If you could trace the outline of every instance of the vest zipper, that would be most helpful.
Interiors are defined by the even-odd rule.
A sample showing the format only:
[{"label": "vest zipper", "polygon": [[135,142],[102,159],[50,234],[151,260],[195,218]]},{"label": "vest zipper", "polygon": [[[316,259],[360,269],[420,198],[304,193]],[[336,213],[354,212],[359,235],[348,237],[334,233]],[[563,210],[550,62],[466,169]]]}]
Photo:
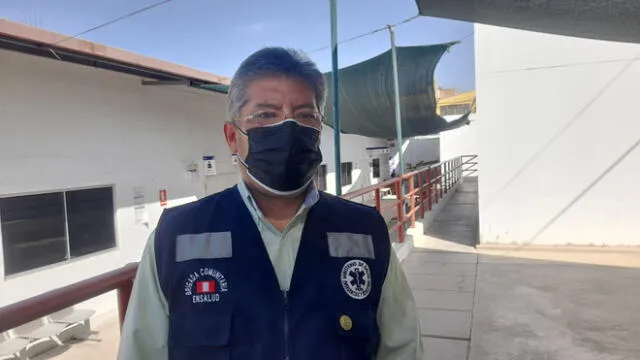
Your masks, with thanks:
[{"label": "vest zipper", "polygon": [[288,346],[289,336],[289,332],[288,315],[289,305],[288,290],[283,290],[284,312],[284,360],[289,360],[289,352]]}]

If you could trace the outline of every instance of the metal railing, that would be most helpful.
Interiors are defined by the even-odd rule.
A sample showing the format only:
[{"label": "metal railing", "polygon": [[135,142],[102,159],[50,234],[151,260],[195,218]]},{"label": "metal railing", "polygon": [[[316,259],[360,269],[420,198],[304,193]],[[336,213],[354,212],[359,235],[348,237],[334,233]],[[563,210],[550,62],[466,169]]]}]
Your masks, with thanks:
[{"label": "metal railing", "polygon": [[91,299],[113,290],[117,290],[118,296],[118,306],[120,321],[120,325],[122,325],[137,268],[137,263],[133,263],[120,268],[82,281],[44,293],[22,301],[0,308],[0,333],[14,328],[87,300]]},{"label": "metal railing", "polygon": [[[415,225],[416,216],[418,212],[421,217],[443,198],[462,178],[465,164],[470,164],[475,160],[475,156],[464,156],[415,170],[404,175],[343,195],[344,199],[352,199],[369,194],[374,193],[375,206],[380,212],[396,206],[397,224],[390,229],[390,233],[398,231],[398,242],[403,242],[406,235],[406,227]],[[0,308],[0,333],[6,331],[111,291],[117,289],[120,326],[122,326],[127,308],[138,263],[133,263],[120,268],[70,285],[50,291],[16,303]],[[395,200],[390,204],[382,205],[383,201],[381,190],[389,187],[394,190]]]},{"label": "metal railing", "polygon": [[462,173],[464,177],[472,177],[478,176],[478,155],[461,155],[462,163]]},{"label": "metal railing", "polygon": [[[462,178],[462,166],[463,162],[461,156],[447,161],[421,168],[383,182],[357,190],[342,196],[346,199],[353,199],[359,197],[364,197],[373,193],[377,210],[382,213],[391,208],[396,208],[396,217],[397,223],[391,227],[390,233],[397,232],[399,243],[404,242],[407,227],[414,227],[417,214],[423,218],[426,211],[430,211],[453,187]],[[390,188],[395,196],[392,203],[383,204],[382,190],[386,188]],[[383,200],[391,200],[387,198]]]}]

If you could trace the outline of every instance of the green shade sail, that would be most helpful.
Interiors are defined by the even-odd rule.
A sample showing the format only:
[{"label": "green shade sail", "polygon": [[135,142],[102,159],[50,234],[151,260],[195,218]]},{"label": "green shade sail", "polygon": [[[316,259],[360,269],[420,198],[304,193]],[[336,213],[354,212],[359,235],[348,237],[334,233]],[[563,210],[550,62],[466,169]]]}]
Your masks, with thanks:
[{"label": "green shade sail", "polygon": [[[355,134],[370,137],[392,139],[396,136],[394,102],[394,94],[391,49],[377,56],[360,63],[339,70],[340,84],[340,98],[339,103],[342,133]],[[436,104],[434,84],[434,71],[441,57],[455,42],[437,45],[423,46],[397,47],[397,54],[403,138],[434,134],[468,124],[468,114],[453,122],[448,122],[436,114]],[[329,92],[325,109],[325,124],[333,128],[331,95],[332,84],[331,73],[326,73],[325,77],[327,81]]]}]

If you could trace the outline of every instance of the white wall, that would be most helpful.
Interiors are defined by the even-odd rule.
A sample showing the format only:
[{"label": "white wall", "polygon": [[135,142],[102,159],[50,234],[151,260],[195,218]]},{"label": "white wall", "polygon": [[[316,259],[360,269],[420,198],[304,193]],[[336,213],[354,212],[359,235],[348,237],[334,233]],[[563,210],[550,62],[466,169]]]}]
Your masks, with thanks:
[{"label": "white wall", "polygon": [[[471,122],[470,124],[456,129],[440,133],[439,135],[440,141],[440,155],[442,160],[448,160],[463,155],[476,155],[478,152],[478,148],[477,125],[475,121],[477,120],[476,114],[471,114],[470,118]],[[446,121],[451,121],[460,117],[458,116],[445,116]]]},{"label": "white wall", "polygon": [[410,164],[414,166],[421,162],[437,162],[441,160],[440,148],[439,144],[441,140],[437,137],[429,136],[417,137],[407,139],[408,143],[404,151],[403,158],[406,165]]},{"label": "white wall", "polygon": [[573,244],[640,245],[640,196],[638,188],[640,179],[640,123],[636,104],[640,90],[640,45],[588,40],[476,25],[476,74],[478,113],[477,127],[480,165],[482,169],[479,184],[481,242],[533,244]]},{"label": "white wall", "polygon": [[[222,131],[226,108],[224,95],[180,87],[158,86],[142,86],[137,77],[0,50],[0,196],[6,196],[108,185],[115,186],[117,248],[59,264],[5,277],[2,250],[0,245],[0,306],[11,303],[118,268],[129,262],[138,261],[147,238],[160,216],[159,189],[167,189],[170,206],[190,201],[233,185],[238,179],[237,167],[232,164]],[[345,192],[376,182],[371,179],[365,146],[380,146],[380,141],[345,134],[342,138],[343,161],[354,161],[354,184],[343,188]],[[201,173],[190,179],[184,169],[193,161],[201,166],[202,155],[215,155],[219,175],[205,179]],[[143,187],[150,222],[148,226],[135,224],[133,197],[135,187]],[[325,161],[333,173],[333,145],[331,128],[325,127],[322,143]],[[84,304],[102,311],[116,307],[114,293]],[[329,191],[334,185],[329,175]]]},{"label": "white wall", "polygon": [[[204,181],[186,179],[185,166],[192,161],[199,161],[204,154],[221,155],[219,170],[224,173],[232,173],[227,149],[220,129],[225,118],[224,95],[173,87],[141,87],[139,78],[6,51],[0,51],[0,184],[0,195],[26,194],[107,185],[115,185],[117,248],[48,267],[5,277],[2,255],[0,258],[0,306],[120,267],[126,263],[138,260],[147,237],[161,213],[158,196],[160,189],[167,189],[170,205],[192,200],[204,193]],[[134,224],[133,187],[143,187],[150,221],[149,227]],[[220,189],[234,184],[236,175],[221,175],[210,184]]]},{"label": "white wall", "polygon": [[[436,136],[419,136],[421,137],[416,137],[404,139],[402,148],[405,167],[406,167],[410,164],[415,167],[419,162],[437,162],[441,160],[440,149],[440,139]],[[390,147],[391,156],[389,165],[391,169],[397,169],[399,160],[398,151],[395,145],[395,141]]]}]

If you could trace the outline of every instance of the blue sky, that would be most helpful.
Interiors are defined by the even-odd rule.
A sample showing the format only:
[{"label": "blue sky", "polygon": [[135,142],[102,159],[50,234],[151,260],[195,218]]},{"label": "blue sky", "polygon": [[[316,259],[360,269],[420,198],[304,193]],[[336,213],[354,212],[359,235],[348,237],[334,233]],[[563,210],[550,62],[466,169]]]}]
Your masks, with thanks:
[{"label": "blue sky", "polygon": [[[330,44],[329,0],[174,0],[159,7],[82,36],[86,39],[222,75],[231,76],[241,61],[252,52],[263,46],[272,45],[295,47],[309,52]],[[67,34],[75,34],[158,1],[147,0],[0,0],[0,17]],[[396,28],[396,41],[399,46],[432,44],[464,39],[443,57],[436,71],[436,75],[441,86],[455,87],[461,91],[473,89],[475,85],[474,73],[472,24],[440,19],[422,17]],[[418,13],[414,0],[338,0],[339,39],[346,39],[406,19]],[[340,45],[339,52],[340,67],[347,66],[367,59],[389,49],[389,32],[382,32]],[[331,69],[331,55],[329,49],[309,54],[324,72]]]}]

